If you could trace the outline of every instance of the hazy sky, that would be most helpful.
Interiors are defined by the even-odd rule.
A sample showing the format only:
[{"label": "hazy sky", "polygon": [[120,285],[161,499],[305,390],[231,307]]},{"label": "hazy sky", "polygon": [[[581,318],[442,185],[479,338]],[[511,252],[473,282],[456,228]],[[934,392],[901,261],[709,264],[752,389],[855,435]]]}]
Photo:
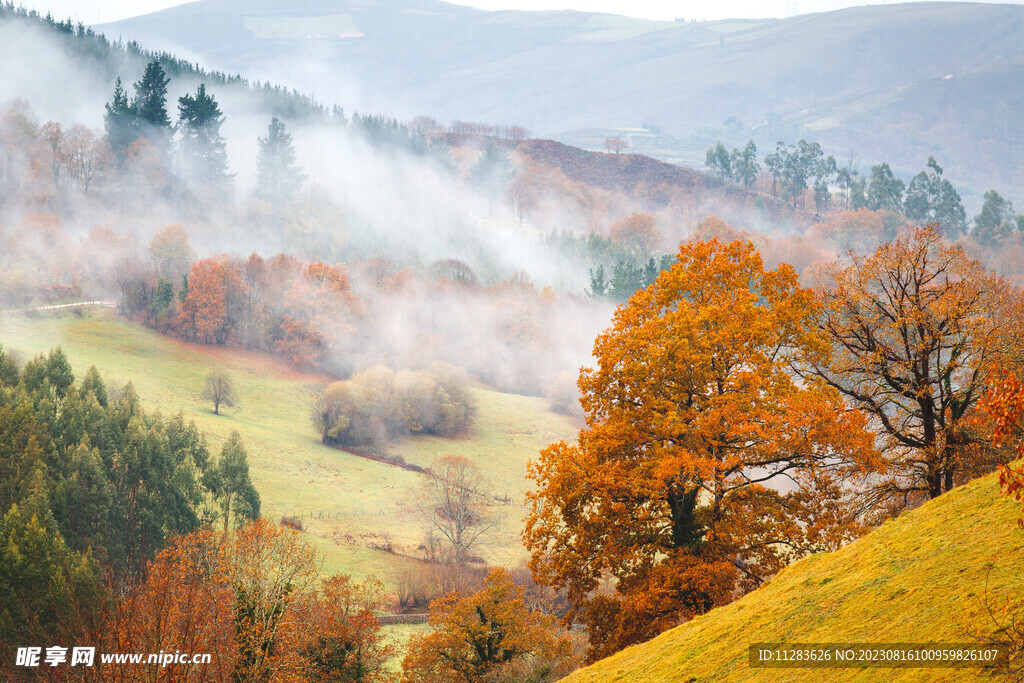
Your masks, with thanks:
[{"label": "hazy sky", "polygon": [[[670,20],[679,17],[690,19],[720,19],[734,17],[756,18],[761,17],[785,17],[806,13],[831,10],[849,6],[872,4],[894,4],[900,0],[845,1],[841,0],[724,0],[708,1],[620,0],[470,0],[456,3],[488,9],[522,9],[526,10],[557,9],[572,9],[604,12],[656,19]],[[168,0],[93,0],[89,2],[70,0],[22,0],[25,5],[44,13],[48,11],[60,18],[69,16],[86,24],[107,22],[156,11],[184,3]],[[1019,3],[1024,0],[1010,0]]]}]

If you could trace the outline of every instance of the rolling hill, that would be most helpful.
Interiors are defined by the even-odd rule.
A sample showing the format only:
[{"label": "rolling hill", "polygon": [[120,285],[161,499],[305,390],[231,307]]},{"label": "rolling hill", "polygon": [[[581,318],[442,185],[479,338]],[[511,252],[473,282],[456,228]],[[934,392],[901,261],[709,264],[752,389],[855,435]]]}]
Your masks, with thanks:
[{"label": "rolling hill", "polygon": [[[361,578],[374,575],[388,585],[400,569],[415,564],[424,529],[408,502],[418,487],[420,474],[322,445],[309,417],[314,394],[330,378],[301,372],[267,354],[180,342],[101,311],[77,315],[65,312],[34,317],[0,315],[0,343],[27,359],[61,344],[79,378],[94,363],[110,386],[133,382],[145,407],[171,415],[180,411],[206,435],[212,449],[218,449],[234,429],[239,431],[248,452],[252,479],[262,499],[262,514],[275,522],[283,515],[301,516],[309,537],[324,559],[324,574],[346,573]],[[383,450],[422,467],[447,454],[466,456],[479,466],[498,496],[509,496],[513,503],[503,508],[503,518],[477,552],[490,563],[512,566],[527,556],[519,540],[526,487],[526,462],[548,443],[573,436],[578,426],[572,419],[549,412],[545,399],[500,393],[480,385],[473,389],[479,413],[471,434],[457,440],[426,436],[404,439]],[[217,367],[232,375],[239,398],[238,405],[215,417],[210,406],[199,398],[205,375]],[[378,549],[386,539],[394,545],[394,554]]]},{"label": "rolling hill", "polygon": [[837,552],[815,555],[792,564],[765,585],[737,601],[660,635],[647,643],[631,647],[568,677],[570,683],[589,683],[619,681],[671,683],[717,681],[975,681],[989,678],[981,669],[870,669],[752,668],[748,663],[748,645],[761,642],[826,643],[974,642],[969,633],[978,620],[987,594],[995,603],[1007,597],[1020,598],[1024,575],[1024,533],[1014,523],[1022,508],[999,491],[997,477],[990,475],[972,482],[891,521]]},{"label": "rolling hill", "polygon": [[734,143],[753,137],[763,149],[806,134],[844,158],[852,151],[862,161],[886,160],[906,174],[920,170],[929,154],[936,155],[954,181],[1011,195],[1024,178],[1021,156],[1024,92],[1012,86],[1024,75],[1024,6],[970,3],[914,3],[862,7],[767,21],[657,22],[586,12],[491,12],[430,0],[402,4],[393,0],[201,1],[100,27],[105,32],[200,58],[213,67],[281,81],[352,109],[383,111],[405,117],[427,114],[440,118],[523,124],[548,137],[574,143],[587,140],[586,129],[601,131],[643,126],[636,138],[641,151],[697,166],[716,135]]}]

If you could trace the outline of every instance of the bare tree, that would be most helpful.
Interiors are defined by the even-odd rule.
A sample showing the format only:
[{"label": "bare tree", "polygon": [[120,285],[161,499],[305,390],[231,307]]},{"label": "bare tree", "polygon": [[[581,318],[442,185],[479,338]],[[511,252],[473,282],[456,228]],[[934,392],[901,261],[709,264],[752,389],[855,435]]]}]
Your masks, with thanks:
[{"label": "bare tree", "polygon": [[490,508],[492,498],[488,491],[487,483],[477,467],[464,457],[445,456],[431,465],[427,472],[418,506],[426,521],[444,537],[450,545],[454,562],[463,563],[468,559],[470,551],[487,531],[497,523],[498,518]]},{"label": "bare tree", "polygon": [[237,396],[234,389],[231,377],[224,371],[217,370],[207,375],[205,387],[201,395],[203,399],[213,401],[215,410],[213,412],[219,416],[219,408],[222,404],[232,408],[237,401]]}]

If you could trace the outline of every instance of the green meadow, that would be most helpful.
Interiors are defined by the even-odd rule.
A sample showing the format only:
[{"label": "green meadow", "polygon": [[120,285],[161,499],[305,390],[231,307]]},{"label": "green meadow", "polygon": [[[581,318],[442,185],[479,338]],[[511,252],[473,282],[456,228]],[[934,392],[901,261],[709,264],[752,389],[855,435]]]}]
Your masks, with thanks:
[{"label": "green meadow", "polygon": [[[132,381],[145,407],[168,415],[180,412],[206,434],[210,447],[216,451],[233,430],[239,430],[248,452],[252,479],[261,496],[263,515],[276,522],[283,515],[301,516],[309,539],[321,553],[324,574],[346,573],[359,579],[376,575],[388,588],[398,569],[416,562],[425,528],[412,503],[424,475],[322,445],[309,417],[315,394],[331,377],[302,372],[268,354],[181,342],[120,318],[111,311],[88,311],[81,315],[65,312],[0,317],[0,343],[27,358],[61,345],[79,377],[94,364],[110,386]],[[573,438],[579,425],[572,419],[549,412],[545,399],[501,393],[480,385],[471,388],[479,409],[473,430],[461,438],[415,437],[388,445],[380,450],[424,467],[443,455],[462,455],[476,463],[488,478],[497,496],[508,496],[513,504],[494,506],[502,519],[476,552],[490,564],[514,565],[527,557],[519,539],[528,482],[525,478],[527,462],[550,442]],[[207,373],[221,368],[231,375],[239,398],[238,404],[214,416],[211,405],[199,398]],[[372,547],[390,542],[393,554]]]}]

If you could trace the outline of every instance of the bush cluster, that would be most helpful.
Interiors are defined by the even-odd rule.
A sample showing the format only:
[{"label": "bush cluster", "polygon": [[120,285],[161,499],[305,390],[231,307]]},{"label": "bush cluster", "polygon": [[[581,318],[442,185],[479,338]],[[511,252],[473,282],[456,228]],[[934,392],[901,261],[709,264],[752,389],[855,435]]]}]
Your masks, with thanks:
[{"label": "bush cluster", "polygon": [[475,415],[475,406],[466,386],[465,374],[448,364],[434,363],[425,371],[395,371],[382,367],[374,367],[359,373],[346,380],[330,384],[321,393],[314,406],[313,419],[325,445],[358,446],[374,445],[404,434],[432,434],[442,436],[453,436],[469,430]]}]

